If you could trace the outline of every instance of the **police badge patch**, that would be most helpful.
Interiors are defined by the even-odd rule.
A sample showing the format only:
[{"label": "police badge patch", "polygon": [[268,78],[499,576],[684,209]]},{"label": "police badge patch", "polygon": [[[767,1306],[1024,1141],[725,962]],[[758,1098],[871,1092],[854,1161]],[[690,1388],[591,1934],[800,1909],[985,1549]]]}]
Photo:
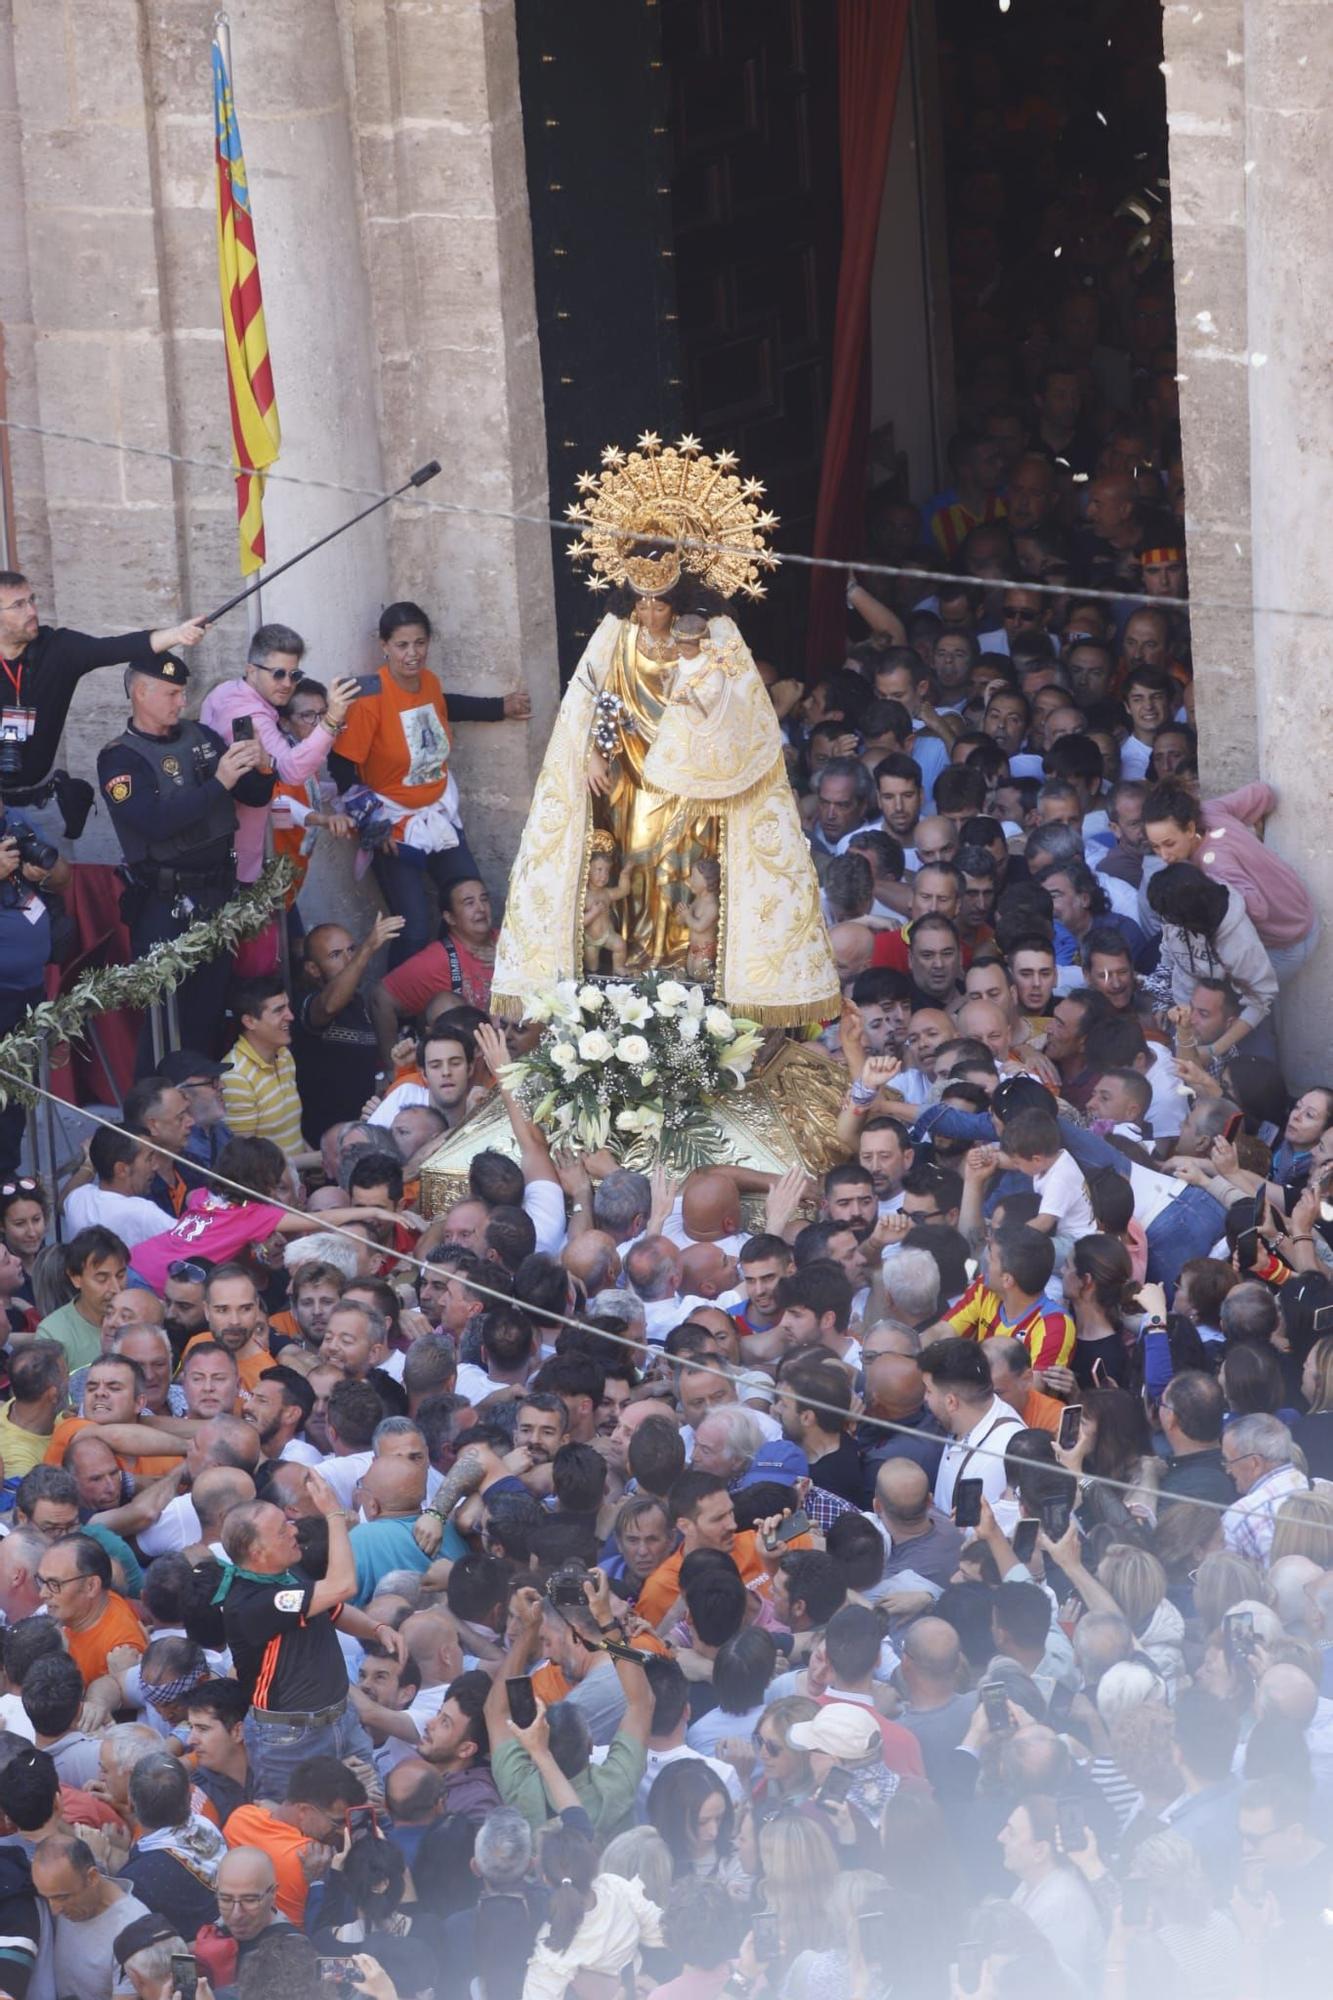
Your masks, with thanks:
[{"label": "police badge patch", "polygon": [[108,798],[114,803],[123,803],[130,797],[132,789],[132,781],[129,775],[121,775],[108,780],[105,787]]}]

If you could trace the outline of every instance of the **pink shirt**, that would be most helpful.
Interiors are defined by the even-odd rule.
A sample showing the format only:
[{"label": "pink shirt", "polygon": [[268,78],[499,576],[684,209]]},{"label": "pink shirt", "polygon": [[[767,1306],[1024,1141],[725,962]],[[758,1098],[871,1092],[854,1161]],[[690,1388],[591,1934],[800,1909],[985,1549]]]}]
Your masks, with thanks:
[{"label": "pink shirt", "polygon": [[1248,915],[1265,947],[1285,948],[1303,942],[1314,922],[1314,904],[1296,872],[1264,845],[1251,828],[1274,811],[1278,799],[1271,787],[1258,781],[1227,795],[1203,802],[1203,842],[1196,855],[1196,862],[1208,875],[1234,889],[1243,900]]},{"label": "pink shirt", "polygon": [[200,1255],[215,1264],[237,1258],[248,1248],[269,1238],[283,1218],[283,1209],[255,1200],[235,1204],[201,1187],[190,1192],[184,1210],[171,1228],[136,1245],[130,1258],[130,1268],[161,1296],[170,1263]]},{"label": "pink shirt", "polygon": [[[235,718],[247,714],[254,719],[255,737],[280,779],[286,783],[301,783],[325,762],[334,739],[322,725],[317,725],[303,742],[293,742],[282,733],[278,723],[278,711],[242,678],[223,681],[210,690],[201,707],[200,720],[229,744],[233,739]],[[262,869],[265,832],[270,806],[246,806],[237,802],[236,852],[238,881],[245,883],[256,881]]]}]

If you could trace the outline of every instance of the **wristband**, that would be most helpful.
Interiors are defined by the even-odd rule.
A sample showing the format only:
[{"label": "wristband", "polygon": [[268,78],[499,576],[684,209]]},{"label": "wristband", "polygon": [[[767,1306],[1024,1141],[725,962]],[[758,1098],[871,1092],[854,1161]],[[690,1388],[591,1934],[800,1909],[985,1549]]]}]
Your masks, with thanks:
[{"label": "wristband", "polygon": [[598,1624],[599,1633],[605,1634],[612,1631],[618,1631],[623,1635],[624,1628],[622,1619],[616,1618],[604,1624]]},{"label": "wristband", "polygon": [[440,1521],[443,1525],[447,1518],[443,1512],[436,1506],[423,1506],[420,1513],[431,1515]]},{"label": "wristband", "polygon": [[870,1086],[866,1086],[859,1079],[851,1083],[849,1093],[852,1103],[859,1106],[868,1106],[873,1102],[877,1094],[877,1088]]}]

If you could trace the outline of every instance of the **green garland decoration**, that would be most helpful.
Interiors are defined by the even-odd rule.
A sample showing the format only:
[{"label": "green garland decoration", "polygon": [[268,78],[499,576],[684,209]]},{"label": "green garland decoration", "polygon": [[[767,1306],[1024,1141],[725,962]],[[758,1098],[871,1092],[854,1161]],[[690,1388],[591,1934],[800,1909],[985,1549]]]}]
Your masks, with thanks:
[{"label": "green garland decoration", "polygon": [[80,1039],[88,1017],[126,1007],[144,1009],[176,989],[194,970],[262,930],[282,904],[295,875],[291,861],[283,855],[268,862],[257,880],[209,917],[199,920],[171,941],[156,945],[146,959],[128,965],[97,968],[84,973],[66,995],[36,1005],[17,1029],[0,1041],[0,1105],[13,1099],[28,1106],[38,1101],[36,1091],[11,1081],[15,1072],[29,1078],[36,1076],[43,1050],[63,1041]]}]

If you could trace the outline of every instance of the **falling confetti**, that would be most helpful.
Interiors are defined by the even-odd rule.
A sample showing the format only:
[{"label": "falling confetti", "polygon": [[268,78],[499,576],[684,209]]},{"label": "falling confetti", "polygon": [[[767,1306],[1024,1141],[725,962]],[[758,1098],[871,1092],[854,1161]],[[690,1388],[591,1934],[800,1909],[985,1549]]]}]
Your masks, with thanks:
[{"label": "falling confetti", "polygon": [[1254,172],[1257,166],[1257,162],[1253,160],[1249,160],[1244,163],[1244,172],[1247,176]]},{"label": "falling confetti", "polygon": [[1261,368],[1267,364],[1268,358],[1267,353],[1252,353],[1250,356],[1250,365],[1254,368]]},{"label": "falling confetti", "polygon": [[1053,252],[1053,256],[1058,259],[1062,254],[1062,246],[1056,246]]},{"label": "falling confetti", "polygon": [[1104,127],[1108,126],[1108,121],[1103,111],[1097,110],[1095,114],[1097,119]]}]

